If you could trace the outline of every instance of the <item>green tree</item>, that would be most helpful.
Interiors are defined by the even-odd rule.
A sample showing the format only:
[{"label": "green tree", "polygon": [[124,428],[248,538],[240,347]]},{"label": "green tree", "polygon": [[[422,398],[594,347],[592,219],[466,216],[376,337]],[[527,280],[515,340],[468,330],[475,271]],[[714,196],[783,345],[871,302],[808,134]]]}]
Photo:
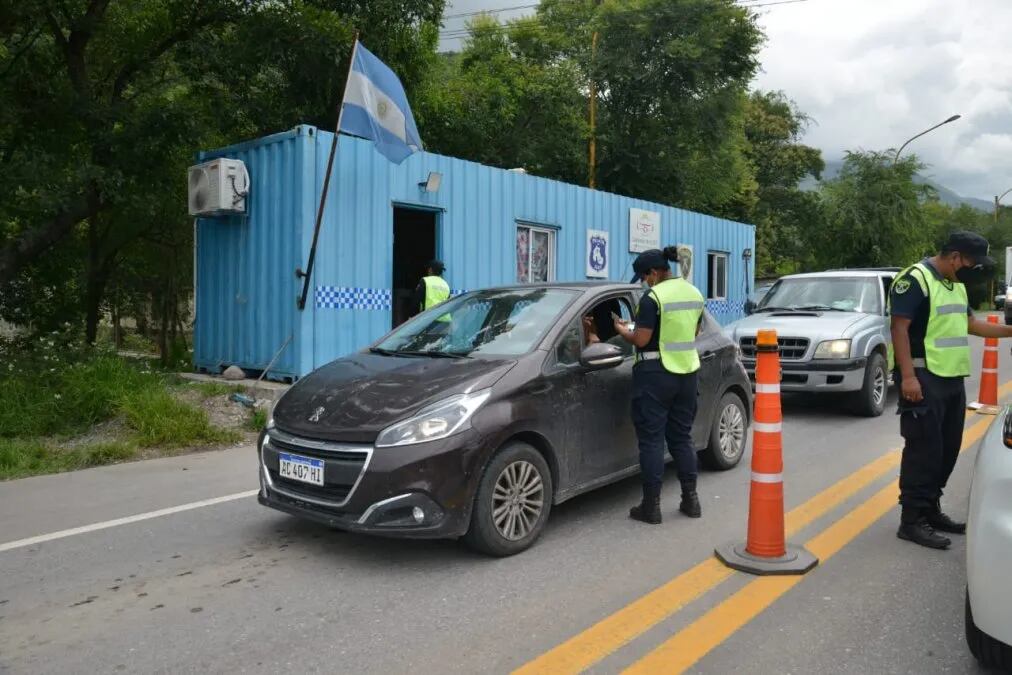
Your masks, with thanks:
[{"label": "green tree", "polygon": [[750,93],[745,108],[745,155],[754,170],[757,186],[757,202],[745,219],[756,225],[756,276],[776,276],[798,271],[811,256],[805,245],[808,231],[821,227],[823,215],[819,193],[801,190],[798,184],[807,176],[819,178],[824,167],[824,162],[818,149],[803,144],[799,141],[810,119],[782,92],[756,92]]},{"label": "green tree", "polygon": [[443,57],[431,74],[417,110],[421,133],[428,147],[438,152],[504,168],[522,168],[534,174],[582,184],[586,174],[586,100],[580,90],[582,77],[573,62],[545,60],[531,22],[519,22],[505,27],[488,18],[474,22],[462,53]]},{"label": "green tree", "polygon": [[[401,72],[407,83],[420,82],[433,57],[444,0],[391,0],[387,2],[349,2],[338,0],[287,0],[281,3],[244,0],[75,0],[57,3],[29,0],[0,7],[0,174],[0,283],[5,293],[0,312],[23,309],[26,299],[49,287],[77,293],[89,341],[94,339],[109,281],[130,247],[153,233],[176,232],[172,245],[188,251],[191,244],[185,202],[176,188],[196,149],[287,128],[305,120],[332,128],[347,66],[352,36],[357,28],[372,49]],[[35,317],[51,322],[58,307],[50,302],[34,307]],[[177,266],[180,281],[170,286],[182,293],[189,286],[183,266]],[[59,258],[72,264],[52,264]]]},{"label": "green tree", "polygon": [[931,187],[914,182],[913,177],[923,166],[912,154],[893,164],[892,152],[847,152],[839,177],[823,184],[821,192],[824,200],[825,220],[823,227],[809,231],[809,244],[813,253],[813,261],[818,268],[882,266],[902,266],[918,258],[932,239],[932,233],[927,231],[922,204],[935,192]]}]

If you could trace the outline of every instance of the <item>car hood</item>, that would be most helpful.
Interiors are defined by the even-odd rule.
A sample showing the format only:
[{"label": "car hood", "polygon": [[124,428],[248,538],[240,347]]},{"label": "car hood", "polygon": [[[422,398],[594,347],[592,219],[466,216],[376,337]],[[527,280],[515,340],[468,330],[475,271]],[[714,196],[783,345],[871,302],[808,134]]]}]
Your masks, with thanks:
[{"label": "car hood", "polygon": [[806,337],[811,339],[822,338],[829,339],[847,337],[846,331],[870,315],[864,313],[844,312],[800,312],[778,312],[754,314],[732,323],[725,327],[724,332],[736,342],[742,337],[754,337],[760,329],[775,329],[778,335],[786,337]]},{"label": "car hood", "polygon": [[467,359],[448,359],[425,357],[397,357],[363,353],[339,359],[315,371],[292,386],[277,403],[273,412],[274,423],[281,430],[299,436],[324,440],[367,443],[373,441],[383,429],[444,398],[470,390],[480,390],[492,386],[516,364],[516,360],[479,358]]}]

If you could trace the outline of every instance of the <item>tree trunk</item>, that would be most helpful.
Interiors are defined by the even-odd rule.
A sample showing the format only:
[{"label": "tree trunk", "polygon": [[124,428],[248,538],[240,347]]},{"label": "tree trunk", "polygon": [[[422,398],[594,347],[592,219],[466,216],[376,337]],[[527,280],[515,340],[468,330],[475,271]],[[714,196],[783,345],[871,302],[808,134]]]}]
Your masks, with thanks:
[{"label": "tree trunk", "polygon": [[86,266],[86,295],[85,299],[86,319],[86,340],[88,344],[94,344],[97,337],[97,330],[101,317],[101,308],[106,286],[111,275],[115,254],[113,253],[104,258],[102,254],[103,239],[99,234],[99,216],[96,214],[89,219],[88,234],[88,262]]},{"label": "tree trunk", "polygon": [[119,305],[119,294],[118,292],[113,295],[111,306],[111,314],[113,334],[113,341],[115,349],[120,350],[123,345],[123,338],[121,324],[121,315]]},{"label": "tree trunk", "polygon": [[87,195],[83,195],[65,209],[58,213],[49,221],[37,227],[31,227],[0,250],[0,288],[14,280],[22,270],[36,260],[51,247],[69,235],[75,226],[81,222],[96,215],[102,208],[97,196],[97,191],[93,190]]}]

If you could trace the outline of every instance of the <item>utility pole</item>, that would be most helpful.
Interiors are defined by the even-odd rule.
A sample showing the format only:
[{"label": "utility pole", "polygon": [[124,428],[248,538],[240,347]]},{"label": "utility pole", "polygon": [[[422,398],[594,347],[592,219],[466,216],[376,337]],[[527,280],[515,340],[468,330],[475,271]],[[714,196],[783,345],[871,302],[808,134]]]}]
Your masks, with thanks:
[{"label": "utility pole", "polygon": [[591,50],[591,65],[589,99],[589,132],[590,130],[589,147],[588,185],[590,189],[596,189],[596,119],[597,89],[594,72],[594,67],[596,55],[598,39],[598,31],[596,30],[592,33]]}]

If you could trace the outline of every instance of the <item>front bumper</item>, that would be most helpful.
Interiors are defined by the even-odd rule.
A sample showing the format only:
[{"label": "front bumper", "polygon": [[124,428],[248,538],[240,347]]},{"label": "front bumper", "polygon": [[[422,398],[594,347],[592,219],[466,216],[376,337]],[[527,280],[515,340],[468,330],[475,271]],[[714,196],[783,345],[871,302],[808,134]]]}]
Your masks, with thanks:
[{"label": "front bumper", "polygon": [[[391,448],[377,448],[313,441],[273,430],[262,435],[257,447],[260,488],[258,501],[265,506],[346,531],[407,538],[456,538],[467,531],[483,446],[475,432],[468,431],[437,442]],[[305,485],[281,478],[278,472],[278,451],[324,459],[324,486]]]},{"label": "front bumper", "polygon": [[[858,358],[837,360],[781,361],[781,390],[787,392],[807,392],[812,393],[857,391],[863,388],[867,358]],[[751,382],[755,383],[756,360],[743,358],[742,362]]]},{"label": "front bumper", "polygon": [[970,601],[975,623],[984,633],[1008,645],[1012,645],[1012,584],[1009,580],[1009,563],[1012,559],[1012,449],[1004,444],[1004,424],[1008,418],[1008,410],[991,425],[980,446],[974,467],[968,516],[967,541],[967,578]]}]

